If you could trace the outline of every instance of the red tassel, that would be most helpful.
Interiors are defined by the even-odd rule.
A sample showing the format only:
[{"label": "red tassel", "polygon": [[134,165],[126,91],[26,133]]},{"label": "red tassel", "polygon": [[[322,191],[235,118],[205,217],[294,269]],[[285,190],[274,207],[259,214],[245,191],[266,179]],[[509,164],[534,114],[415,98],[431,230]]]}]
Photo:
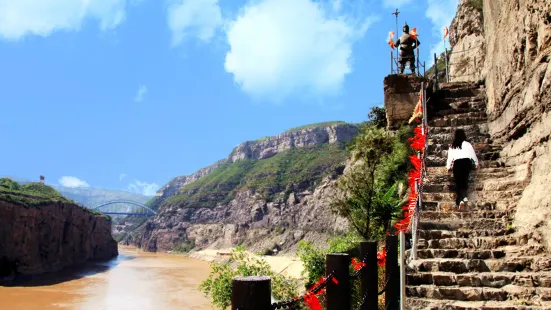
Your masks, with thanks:
[{"label": "red tassel", "polygon": [[386,264],[386,257],[387,255],[386,248],[383,248],[382,253],[377,253],[377,259],[378,265],[382,267],[383,266]]},{"label": "red tassel", "polygon": [[354,270],[358,271],[359,270],[366,266],[366,264],[365,263],[360,261],[361,262],[356,261],[356,259],[354,258],[352,258],[352,263]]},{"label": "red tassel", "polygon": [[317,297],[314,293],[307,293],[304,297],[304,301],[310,310],[322,310],[322,308],[318,298]]},{"label": "red tassel", "polygon": [[334,284],[338,285],[339,283],[337,279],[333,276],[331,279]]}]

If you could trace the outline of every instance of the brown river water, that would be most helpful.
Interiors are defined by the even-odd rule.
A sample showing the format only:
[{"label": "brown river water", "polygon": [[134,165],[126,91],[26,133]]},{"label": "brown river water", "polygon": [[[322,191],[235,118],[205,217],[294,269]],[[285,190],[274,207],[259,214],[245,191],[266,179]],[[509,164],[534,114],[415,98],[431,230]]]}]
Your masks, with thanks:
[{"label": "brown river water", "polygon": [[209,302],[198,289],[198,285],[207,278],[210,268],[208,263],[174,255],[142,252],[130,247],[119,247],[119,256],[111,261],[103,263],[96,263],[74,270],[69,270],[45,275],[26,280],[8,287],[0,287],[0,310],[42,310],[57,309],[80,310],[166,310],[175,309],[181,310],[194,309],[200,310],[211,309]]}]

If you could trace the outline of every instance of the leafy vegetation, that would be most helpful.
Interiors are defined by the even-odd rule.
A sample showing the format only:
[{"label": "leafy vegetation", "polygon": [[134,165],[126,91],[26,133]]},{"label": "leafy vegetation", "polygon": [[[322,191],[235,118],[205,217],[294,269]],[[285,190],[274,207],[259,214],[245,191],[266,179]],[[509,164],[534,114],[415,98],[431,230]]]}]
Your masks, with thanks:
[{"label": "leafy vegetation", "polygon": [[279,300],[289,299],[298,295],[298,285],[296,281],[278,273],[273,272],[266,261],[247,254],[242,247],[234,249],[228,262],[224,263],[211,263],[211,272],[208,278],[201,284],[199,288],[206,296],[210,298],[213,305],[221,309],[226,309],[231,305],[232,283],[232,279],[237,276],[269,276],[271,279],[273,297]]},{"label": "leafy vegetation", "polygon": [[195,243],[192,239],[191,241],[186,241],[174,246],[173,251],[173,252],[178,253],[185,253],[190,252],[194,247],[195,249]]},{"label": "leafy vegetation", "polygon": [[401,204],[394,187],[396,183],[405,180],[408,168],[408,157],[410,153],[406,143],[407,137],[412,133],[408,126],[396,133],[392,133],[368,124],[363,127],[351,146],[351,159],[354,165],[347,173],[340,177],[338,182],[339,192],[332,201],[333,210],[342,216],[347,218],[356,232],[366,240],[376,240],[383,236],[390,223],[389,219],[395,218],[395,214],[399,213],[401,209]]},{"label": "leafy vegetation", "polygon": [[387,124],[386,111],[384,107],[380,107],[376,106],[372,107],[368,115],[368,119],[367,124],[374,126],[378,128],[386,128]]},{"label": "leafy vegetation", "polygon": [[328,122],[324,122],[306,125],[292,128],[284,132],[287,133],[293,132],[310,129],[318,127],[324,127],[336,125],[341,124],[347,124],[343,121],[330,121]]},{"label": "leafy vegetation", "polygon": [[[24,206],[25,207],[37,207],[43,205],[59,203],[71,203],[76,205],[76,203],[66,198],[58,192],[53,187],[40,183],[32,182],[21,185],[14,181],[8,178],[0,178],[0,200]],[[102,213],[82,207],[87,211],[95,215],[105,216]]]},{"label": "leafy vegetation", "polygon": [[277,154],[270,158],[262,160],[242,160],[231,163],[226,163],[206,176],[181,188],[178,194],[171,197],[165,201],[163,205],[180,205],[192,208],[213,207],[218,203],[226,203],[233,199],[237,191],[250,189],[262,195],[267,199],[272,199],[276,193],[290,191],[299,188],[303,189],[312,187],[316,184],[325,176],[338,168],[343,166],[347,157],[347,151],[341,146],[334,144],[328,144],[319,146],[306,148],[296,148],[289,151]]}]

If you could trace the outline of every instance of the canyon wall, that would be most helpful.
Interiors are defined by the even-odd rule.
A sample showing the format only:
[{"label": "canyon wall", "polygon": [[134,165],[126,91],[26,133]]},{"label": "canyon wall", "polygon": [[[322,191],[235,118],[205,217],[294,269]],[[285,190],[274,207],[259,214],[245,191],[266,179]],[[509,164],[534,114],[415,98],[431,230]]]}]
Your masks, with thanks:
[{"label": "canyon wall", "polygon": [[106,260],[118,255],[117,245],[111,236],[111,220],[103,215],[95,215],[80,206],[70,203],[62,202],[33,207],[27,207],[16,203],[0,200],[0,278],[13,276],[18,274],[31,275],[54,271],[91,260]]}]

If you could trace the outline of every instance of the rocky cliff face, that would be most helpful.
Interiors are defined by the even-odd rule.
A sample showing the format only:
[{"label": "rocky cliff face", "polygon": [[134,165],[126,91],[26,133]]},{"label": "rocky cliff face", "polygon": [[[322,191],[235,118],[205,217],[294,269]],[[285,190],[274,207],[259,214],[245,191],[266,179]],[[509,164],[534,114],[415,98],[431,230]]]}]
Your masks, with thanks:
[{"label": "rocky cliff face", "polygon": [[[230,185],[226,183],[216,184],[216,191],[193,205],[187,202],[173,203],[167,200],[185,186],[208,175],[223,165],[240,162],[247,160],[252,163],[267,162],[271,159],[296,149],[328,145],[341,145],[352,140],[358,130],[357,126],[348,124],[329,124],[331,125],[311,126],[287,132],[280,135],[242,144],[235,148],[227,158],[190,176],[176,178],[160,190],[158,196],[159,210],[157,215],[140,228],[138,233],[129,241],[148,251],[163,251],[172,250],[180,244],[192,240],[197,248],[224,248],[245,244],[249,249],[258,251],[278,247],[284,250],[293,250],[299,240],[309,240],[319,243],[325,243],[329,235],[347,228],[346,221],[330,212],[330,199],[333,195],[337,176],[342,174],[347,155],[319,160],[324,164],[314,167],[312,174],[320,180],[316,182],[299,182],[282,187],[273,185],[269,197],[258,187],[237,187],[232,192],[231,199],[222,202],[216,197]],[[311,156],[319,159],[315,152],[320,152],[326,149],[313,149],[299,156]],[[263,171],[252,178],[270,178],[274,172]],[[242,176],[238,183],[251,182]],[[300,169],[289,173],[300,174]],[[192,192],[202,191],[201,187]],[[337,160],[337,164],[329,162]]]},{"label": "rocky cliff face", "polygon": [[482,79],[485,57],[485,42],[484,33],[482,0],[461,0],[457,13],[450,26],[450,30],[449,39],[452,51],[449,57],[449,69],[450,81],[456,82],[467,81],[478,81]]},{"label": "rocky cliff face", "polygon": [[357,126],[351,124],[341,123],[336,123],[323,126],[306,126],[302,129],[292,130],[273,137],[269,137],[254,141],[249,141],[242,143],[235,148],[228,157],[200,170],[188,176],[178,176],[165,185],[157,192],[155,204],[160,204],[169,197],[173,196],[181,188],[209,174],[224,164],[246,159],[259,160],[269,158],[279,153],[284,152],[296,147],[303,147],[319,145],[327,143],[345,143],[351,140],[357,134],[358,130]]},{"label": "rocky cliff face", "polygon": [[520,190],[525,189],[519,201],[513,201],[516,206],[515,227],[521,231],[540,230],[548,247],[551,247],[551,197],[547,194],[551,181],[551,177],[548,172],[551,161],[551,143],[549,139],[551,132],[551,67],[549,63],[551,56],[551,2],[538,0],[514,0],[492,1],[484,0],[481,12],[471,6],[477,1],[462,1],[450,30],[450,39],[454,52],[482,43],[483,49],[473,49],[472,57],[484,57],[484,65],[477,72],[477,76],[463,79],[472,81],[480,79],[485,80],[488,101],[487,110],[489,117],[489,132],[495,143],[504,145],[500,157],[504,164],[514,169],[515,173],[510,182],[518,182]]},{"label": "rocky cliff face", "polygon": [[111,224],[109,219],[103,216],[94,215],[88,211],[74,204],[62,202],[33,207],[27,207],[14,203],[0,200],[0,279],[18,274],[31,275],[54,271],[90,260],[99,260],[108,259],[118,255],[117,245],[111,236]]},{"label": "rocky cliff face", "polygon": [[542,232],[547,246],[551,246],[551,197],[548,193],[551,182],[549,171],[551,160],[551,143],[549,139],[551,132],[551,67],[549,63],[551,56],[551,2],[538,0],[505,0],[503,1],[484,1],[484,30],[486,42],[486,53],[485,72],[488,100],[488,113],[491,119],[489,126],[490,132],[494,140],[502,143],[504,147],[501,156],[506,164],[516,168],[516,179],[525,181],[526,188],[517,206],[515,218],[516,229],[529,231],[536,228]]}]

